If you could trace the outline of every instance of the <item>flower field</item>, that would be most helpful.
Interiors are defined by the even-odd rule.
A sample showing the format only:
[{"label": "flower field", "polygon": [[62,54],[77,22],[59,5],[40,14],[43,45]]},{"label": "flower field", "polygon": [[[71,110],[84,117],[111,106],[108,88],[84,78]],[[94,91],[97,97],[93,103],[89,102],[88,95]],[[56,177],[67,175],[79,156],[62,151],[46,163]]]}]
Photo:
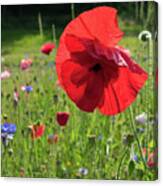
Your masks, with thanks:
[{"label": "flower field", "polygon": [[[58,75],[56,67],[56,57],[61,36],[64,30],[56,26],[56,34],[55,43],[50,30],[46,30],[43,37],[36,32],[30,32],[22,29],[2,30],[1,90],[1,154],[2,176],[7,177],[60,178],[69,179],[89,179],[130,180],[157,180],[157,104],[156,100],[157,94],[157,75],[155,67],[157,63],[155,57],[155,43],[153,39],[147,39],[145,42],[138,38],[139,32],[132,34],[128,30],[118,44],[129,50],[132,59],[148,74],[148,78],[131,104],[121,112],[113,115],[102,114],[97,108],[92,112],[83,111],[80,103],[77,107],[75,101],[73,102],[70,94],[65,91],[58,79]],[[119,17],[122,32],[131,26],[137,28],[133,23],[127,27],[124,20]],[[49,44],[45,48],[44,44]],[[52,48],[50,43],[53,43]],[[97,89],[99,88],[97,83]]]}]

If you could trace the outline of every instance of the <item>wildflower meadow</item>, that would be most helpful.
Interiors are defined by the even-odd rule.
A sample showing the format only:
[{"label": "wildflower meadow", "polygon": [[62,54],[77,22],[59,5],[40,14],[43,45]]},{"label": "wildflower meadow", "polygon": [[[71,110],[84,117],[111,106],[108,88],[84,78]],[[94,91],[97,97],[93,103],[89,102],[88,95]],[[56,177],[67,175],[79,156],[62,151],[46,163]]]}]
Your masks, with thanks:
[{"label": "wildflower meadow", "polygon": [[72,179],[96,179],[119,180],[143,180],[148,181],[157,179],[157,157],[158,153],[157,144],[157,130],[158,126],[157,107],[158,74],[157,59],[157,4],[153,2],[130,2],[126,3],[88,3],[66,4],[30,5],[2,5],[2,14],[1,89],[1,171],[3,177],[57,178]]}]

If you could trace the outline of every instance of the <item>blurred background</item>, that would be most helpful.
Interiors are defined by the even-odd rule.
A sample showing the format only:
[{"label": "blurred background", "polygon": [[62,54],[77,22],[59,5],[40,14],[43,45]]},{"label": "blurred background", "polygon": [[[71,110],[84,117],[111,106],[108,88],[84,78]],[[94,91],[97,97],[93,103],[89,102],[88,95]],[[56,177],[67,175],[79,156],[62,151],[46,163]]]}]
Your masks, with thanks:
[{"label": "blurred background", "polygon": [[[14,35],[13,39],[17,39],[22,36],[26,34],[33,33],[37,34],[39,31],[39,20],[41,16],[42,27],[43,29],[43,34],[50,36],[52,25],[53,24],[57,25],[56,30],[56,34],[58,38],[63,30],[63,29],[72,18],[72,4],[44,4],[36,5],[33,4],[29,5],[2,5],[2,46],[4,40],[11,39]],[[105,5],[114,7],[118,9],[119,22],[121,28],[127,36],[129,34],[136,35],[143,29],[147,29],[152,32],[156,30],[157,24],[156,17],[157,7],[155,2],[143,1],[145,2],[133,2],[127,3],[129,2],[120,3],[116,2],[112,3],[75,3],[73,9],[76,18],[81,12],[99,6]],[[13,30],[12,35],[8,38],[7,32]],[[18,35],[14,32],[20,30]]]}]

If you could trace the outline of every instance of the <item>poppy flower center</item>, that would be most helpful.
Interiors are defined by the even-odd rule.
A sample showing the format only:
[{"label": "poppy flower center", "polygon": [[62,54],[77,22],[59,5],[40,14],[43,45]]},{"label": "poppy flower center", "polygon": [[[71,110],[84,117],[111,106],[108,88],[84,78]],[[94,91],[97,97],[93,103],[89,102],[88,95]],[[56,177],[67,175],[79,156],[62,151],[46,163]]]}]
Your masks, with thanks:
[{"label": "poppy flower center", "polygon": [[100,64],[95,64],[94,66],[90,68],[90,71],[97,72],[100,70],[102,69],[100,68],[102,68]]}]

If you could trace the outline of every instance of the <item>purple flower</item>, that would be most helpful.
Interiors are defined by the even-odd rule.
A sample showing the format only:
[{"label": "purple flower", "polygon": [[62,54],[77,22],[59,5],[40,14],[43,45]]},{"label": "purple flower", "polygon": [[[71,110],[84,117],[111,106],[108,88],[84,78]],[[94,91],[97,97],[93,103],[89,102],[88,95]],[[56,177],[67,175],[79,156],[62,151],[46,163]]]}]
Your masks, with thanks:
[{"label": "purple flower", "polygon": [[26,92],[29,93],[33,91],[33,87],[29,85],[25,86],[21,86],[21,90]]},{"label": "purple flower", "polygon": [[135,153],[132,158],[133,161],[138,162],[138,157]]},{"label": "purple flower", "polygon": [[2,143],[5,145],[3,146],[7,146],[10,140],[11,142],[13,139],[14,134],[16,131],[16,125],[11,123],[6,123],[8,122],[5,123],[1,125],[1,135]]},{"label": "purple flower", "polygon": [[141,124],[145,124],[147,121],[147,114],[146,113],[142,113],[142,114],[136,116],[135,119],[137,123]]},{"label": "purple flower", "polygon": [[25,87],[25,91],[28,93],[33,91],[33,87],[28,85],[28,86]]},{"label": "purple flower", "polygon": [[8,122],[4,123],[5,124],[1,125],[1,133],[14,134],[16,131],[16,125],[11,123],[6,123]]}]

